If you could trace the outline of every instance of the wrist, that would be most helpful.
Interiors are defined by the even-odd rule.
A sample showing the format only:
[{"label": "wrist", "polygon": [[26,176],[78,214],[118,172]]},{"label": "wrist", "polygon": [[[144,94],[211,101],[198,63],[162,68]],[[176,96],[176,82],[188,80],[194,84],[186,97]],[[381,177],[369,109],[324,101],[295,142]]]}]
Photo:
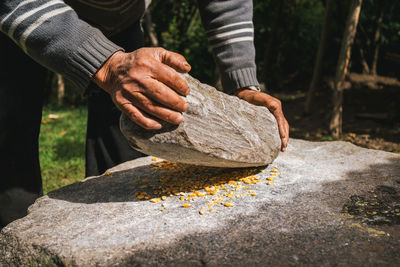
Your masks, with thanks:
[{"label": "wrist", "polygon": [[235,91],[234,95],[238,96],[238,97],[242,98],[243,95],[250,93],[257,92],[261,92],[261,90],[259,86],[248,86],[246,87],[240,88]]},{"label": "wrist", "polygon": [[123,51],[119,50],[118,50],[109,57],[98,70],[93,77],[93,82],[106,91],[110,93],[108,84],[110,79],[111,73],[112,73],[111,69],[115,62],[119,61],[118,58],[120,58],[124,53]]}]

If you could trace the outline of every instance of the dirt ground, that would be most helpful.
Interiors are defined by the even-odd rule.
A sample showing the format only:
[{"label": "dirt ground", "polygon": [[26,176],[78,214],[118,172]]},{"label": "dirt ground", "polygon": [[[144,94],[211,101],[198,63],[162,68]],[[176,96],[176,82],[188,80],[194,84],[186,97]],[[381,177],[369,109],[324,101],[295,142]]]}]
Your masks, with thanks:
[{"label": "dirt ground", "polygon": [[[363,147],[400,153],[400,83],[397,79],[379,76],[375,77],[374,76],[351,73],[347,78],[344,93],[343,116],[343,135],[341,140],[346,140]],[[317,141],[326,140],[333,140],[329,133],[328,128],[331,109],[332,79],[325,78],[315,97],[311,114],[304,114],[303,110],[306,96],[305,90],[273,94],[277,97],[282,100],[285,115],[289,122],[291,130],[291,137]]]}]

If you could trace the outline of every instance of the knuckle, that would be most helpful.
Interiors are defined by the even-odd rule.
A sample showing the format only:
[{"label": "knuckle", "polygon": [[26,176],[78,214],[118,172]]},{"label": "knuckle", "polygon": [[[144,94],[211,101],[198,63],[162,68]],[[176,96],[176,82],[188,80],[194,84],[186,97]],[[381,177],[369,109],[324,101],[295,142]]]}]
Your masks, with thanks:
[{"label": "knuckle", "polygon": [[152,123],[151,123],[148,121],[143,119],[142,121],[141,119],[141,123],[142,127],[146,129],[146,130],[150,130],[154,128],[153,127]]},{"label": "knuckle", "polygon": [[120,105],[122,105],[126,102],[125,99],[120,92],[117,92],[113,97],[114,102]]},{"label": "knuckle", "polygon": [[136,60],[136,63],[138,66],[147,67],[149,66],[149,63],[147,59],[146,58],[141,56],[142,57],[138,57]]},{"label": "knuckle", "polygon": [[278,100],[274,101],[276,100],[272,101],[270,105],[271,109],[275,111],[281,109],[281,102]]},{"label": "knuckle", "polygon": [[158,52],[163,53],[165,53],[167,50],[165,48],[161,47],[157,47],[155,48]]},{"label": "knuckle", "polygon": [[124,112],[133,122],[138,123],[139,120],[137,114],[133,112],[130,110],[125,110]]},{"label": "knuckle", "polygon": [[140,99],[139,101],[141,105],[145,111],[154,111],[154,107],[150,101],[144,99]]},{"label": "knuckle", "polygon": [[185,96],[189,95],[191,90],[189,86],[187,86],[187,88],[184,94]]},{"label": "knuckle", "polygon": [[185,102],[181,99],[180,98],[175,100],[172,103],[173,108],[176,110],[185,111]]}]

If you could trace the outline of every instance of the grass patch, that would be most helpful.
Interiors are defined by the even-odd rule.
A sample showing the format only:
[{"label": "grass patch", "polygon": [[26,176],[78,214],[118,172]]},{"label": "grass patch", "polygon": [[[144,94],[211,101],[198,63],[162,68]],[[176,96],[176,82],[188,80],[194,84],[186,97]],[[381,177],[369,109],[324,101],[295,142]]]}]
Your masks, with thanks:
[{"label": "grass patch", "polygon": [[83,107],[45,107],[43,111],[41,130],[39,140],[39,154],[42,174],[44,194],[58,188],[84,179],[85,169],[85,143],[87,116],[87,110],[84,105]]}]

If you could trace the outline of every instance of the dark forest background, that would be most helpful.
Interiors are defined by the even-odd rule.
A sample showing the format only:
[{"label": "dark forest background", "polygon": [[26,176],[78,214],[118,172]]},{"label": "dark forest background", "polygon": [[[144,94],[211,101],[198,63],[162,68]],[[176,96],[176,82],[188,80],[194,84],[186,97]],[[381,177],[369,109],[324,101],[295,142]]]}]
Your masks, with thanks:
[{"label": "dark forest background", "polygon": [[[347,140],[363,146],[397,152],[400,150],[400,0],[343,0],[339,1],[327,0],[254,0],[254,16],[256,59],[258,70],[258,78],[266,92],[282,100],[285,114],[291,126],[291,136],[313,140],[331,140],[338,139]],[[146,46],[160,46],[184,55],[192,67],[191,75],[203,82],[219,87],[218,81],[219,75],[215,65],[212,53],[207,41],[195,0],[153,0],[149,11],[143,19]],[[75,88],[69,81],[65,81],[55,74],[49,73],[46,101],[47,105],[54,106],[60,105],[74,107],[85,105],[86,101],[81,91]],[[354,39],[350,45],[351,54],[348,60],[348,67],[343,71],[344,81],[337,85],[338,65],[344,59],[340,57],[343,40],[346,36],[346,27],[350,27],[347,19],[355,14],[357,5],[361,6]],[[339,133],[332,124],[332,114],[338,101],[343,109],[343,114]],[[343,90],[343,97],[338,99],[336,91]],[[323,39],[323,53],[318,53],[321,45]],[[315,67],[318,54],[320,64]]]}]

